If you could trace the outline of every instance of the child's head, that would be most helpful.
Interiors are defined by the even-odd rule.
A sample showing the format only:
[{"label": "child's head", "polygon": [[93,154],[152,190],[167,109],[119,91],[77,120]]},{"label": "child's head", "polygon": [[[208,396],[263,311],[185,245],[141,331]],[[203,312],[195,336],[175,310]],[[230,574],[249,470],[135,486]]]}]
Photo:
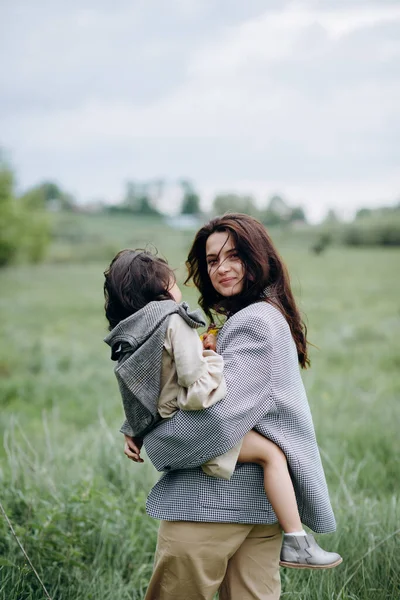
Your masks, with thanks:
[{"label": "child's head", "polygon": [[109,323],[109,330],[113,329],[118,323],[136,312],[152,301],[172,299],[178,302],[182,299],[180,291],[176,284],[175,274],[164,259],[160,258],[148,251],[126,249],[119,252],[112,261],[109,267],[104,273],[105,278],[104,287],[106,317]]}]

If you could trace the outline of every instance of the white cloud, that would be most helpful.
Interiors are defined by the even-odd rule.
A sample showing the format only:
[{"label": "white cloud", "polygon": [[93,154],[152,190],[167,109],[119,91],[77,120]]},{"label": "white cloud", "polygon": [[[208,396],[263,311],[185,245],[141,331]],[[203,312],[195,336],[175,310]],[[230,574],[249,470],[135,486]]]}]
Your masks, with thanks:
[{"label": "white cloud", "polygon": [[400,7],[392,6],[384,6],[375,8],[338,10],[334,11],[309,9],[304,3],[292,3],[285,9],[276,13],[268,13],[232,29],[224,37],[200,52],[195,58],[192,68],[195,73],[202,73],[208,76],[212,75],[218,78],[233,75],[237,76],[239,70],[248,68],[252,61],[261,61],[269,62],[292,58],[295,52],[299,51],[306,55],[315,47],[312,37],[307,39],[303,37],[304,32],[309,33],[311,28],[318,26],[325,32],[327,39],[336,40],[357,30],[381,24],[400,20]]}]

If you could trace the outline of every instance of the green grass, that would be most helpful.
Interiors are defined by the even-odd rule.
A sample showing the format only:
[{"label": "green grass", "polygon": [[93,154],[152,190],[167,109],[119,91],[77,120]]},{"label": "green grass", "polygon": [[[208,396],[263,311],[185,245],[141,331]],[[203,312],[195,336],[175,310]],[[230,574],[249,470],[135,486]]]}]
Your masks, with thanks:
[{"label": "green grass", "polygon": [[[88,244],[93,252],[94,238],[86,238],[87,228],[82,225],[82,239],[67,250],[77,259],[76,265],[59,262],[33,267],[15,267],[0,272],[0,429],[3,441],[0,451],[0,498],[26,550],[54,600],[143,599],[150,573],[158,523],[144,514],[145,495],[158,476],[149,463],[134,465],[123,456],[120,428],[122,410],[108,350],[102,339],[106,332],[102,303],[102,273],[110,256],[100,253],[100,261],[78,264],[83,244]],[[276,242],[289,265],[297,298],[308,320],[310,341],[319,348],[311,348],[312,367],[304,376],[338,525],[338,532],[323,538],[324,547],[341,552],[345,564],[327,573],[282,570],[283,598],[298,600],[392,600],[400,597],[400,546],[399,467],[400,323],[400,281],[396,275],[400,254],[398,250],[330,248],[322,257],[309,253],[307,239],[299,245],[281,235]],[[100,246],[134,246],[153,241],[183,276],[183,263],[192,233],[168,231],[161,225],[136,228],[116,220],[107,239],[104,222],[89,221]],[[0,516],[0,600],[39,600],[45,596],[4,521]],[[186,290],[183,296],[195,305],[195,290]]]}]

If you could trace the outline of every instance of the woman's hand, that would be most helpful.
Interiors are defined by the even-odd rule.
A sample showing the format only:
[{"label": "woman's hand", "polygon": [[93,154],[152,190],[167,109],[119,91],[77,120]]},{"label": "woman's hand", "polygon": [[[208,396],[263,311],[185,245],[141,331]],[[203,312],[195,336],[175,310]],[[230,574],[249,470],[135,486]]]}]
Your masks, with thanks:
[{"label": "woman's hand", "polygon": [[144,462],[140,455],[140,451],[143,444],[143,440],[139,438],[135,438],[125,435],[125,439],[124,454],[134,462],[142,463]]}]

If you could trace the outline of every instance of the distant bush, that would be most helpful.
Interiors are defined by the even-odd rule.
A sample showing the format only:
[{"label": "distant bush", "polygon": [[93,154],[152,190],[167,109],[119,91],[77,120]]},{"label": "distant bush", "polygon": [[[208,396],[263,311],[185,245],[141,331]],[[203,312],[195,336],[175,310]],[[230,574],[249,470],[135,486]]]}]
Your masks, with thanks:
[{"label": "distant bush", "polygon": [[43,259],[50,242],[50,217],[45,211],[45,207],[41,196],[33,193],[28,193],[18,199],[14,195],[14,175],[12,169],[0,158],[0,267],[8,265],[18,257],[29,262],[36,263]]},{"label": "distant bush", "polygon": [[332,242],[332,235],[328,233],[322,233],[315,242],[311,247],[311,251],[316,254],[318,255],[323,253],[326,249]]},{"label": "distant bush", "polygon": [[358,219],[344,229],[343,236],[343,241],[345,245],[356,246],[400,246],[400,213],[393,213],[389,215],[375,216],[377,217],[368,216]]},{"label": "distant bush", "polygon": [[5,265],[12,261],[16,255],[18,248],[18,242],[21,226],[21,219],[14,201],[13,194],[14,177],[12,171],[5,165],[0,163],[0,267]]}]

